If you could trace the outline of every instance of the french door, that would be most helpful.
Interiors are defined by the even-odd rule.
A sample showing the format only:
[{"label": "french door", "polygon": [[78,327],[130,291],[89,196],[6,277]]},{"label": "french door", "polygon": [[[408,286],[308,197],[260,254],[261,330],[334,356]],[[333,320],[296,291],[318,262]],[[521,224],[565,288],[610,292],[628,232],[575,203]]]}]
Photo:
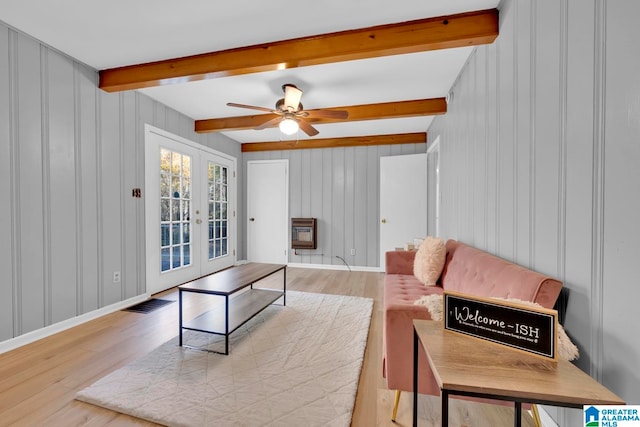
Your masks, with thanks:
[{"label": "french door", "polygon": [[235,159],[199,147],[193,143],[149,126],[145,135],[145,193],[147,269],[147,293],[155,293],[233,265],[236,260],[236,231],[235,212],[236,208]]}]

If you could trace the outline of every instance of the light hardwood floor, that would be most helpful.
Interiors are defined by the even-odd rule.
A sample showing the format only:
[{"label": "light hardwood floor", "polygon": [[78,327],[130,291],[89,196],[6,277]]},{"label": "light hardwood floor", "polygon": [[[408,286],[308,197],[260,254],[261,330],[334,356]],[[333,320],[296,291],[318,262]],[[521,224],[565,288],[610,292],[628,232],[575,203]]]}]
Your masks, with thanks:
[{"label": "light hardwood floor", "polygon": [[[76,393],[105,375],[152,350],[178,333],[178,306],[174,303],[147,314],[119,311],[7,353],[0,355],[0,426],[152,426],[157,425],[74,400]],[[382,338],[382,273],[287,268],[287,289],[320,293],[360,296],[374,299],[374,308],[352,421],[352,426],[411,426],[411,394],[403,393],[396,423],[390,421],[394,392],[387,389],[381,373]],[[450,406],[450,426],[495,427],[513,425],[512,408],[453,400]],[[420,396],[419,417],[421,426],[439,426],[439,398]],[[185,316],[202,310],[200,303],[195,300],[185,303]],[[175,288],[155,296],[178,300]],[[281,285],[282,276],[272,278],[274,287]],[[528,418],[523,425],[531,425]]]}]

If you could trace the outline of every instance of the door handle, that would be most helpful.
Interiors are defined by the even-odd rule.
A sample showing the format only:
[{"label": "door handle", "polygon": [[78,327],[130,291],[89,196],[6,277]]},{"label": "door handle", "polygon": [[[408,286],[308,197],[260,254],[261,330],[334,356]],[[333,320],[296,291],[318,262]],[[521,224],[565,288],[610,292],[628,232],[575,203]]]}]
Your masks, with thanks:
[{"label": "door handle", "polygon": [[254,220],[255,222],[255,218],[249,218],[249,221],[253,222]]},{"label": "door handle", "polygon": [[202,220],[200,219],[196,219],[196,224],[201,224],[202,222]]},{"label": "door handle", "polygon": [[386,224],[387,220],[384,218],[382,218],[381,221],[382,224]]}]

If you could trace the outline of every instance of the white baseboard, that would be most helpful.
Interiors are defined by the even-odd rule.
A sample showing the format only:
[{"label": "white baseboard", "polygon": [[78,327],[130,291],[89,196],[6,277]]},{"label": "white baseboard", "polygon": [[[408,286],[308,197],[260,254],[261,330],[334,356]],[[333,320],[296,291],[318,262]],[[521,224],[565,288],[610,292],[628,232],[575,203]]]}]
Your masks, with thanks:
[{"label": "white baseboard", "polygon": [[346,265],[319,264],[296,263],[289,262],[287,265],[288,267],[303,268],[313,269],[336,270],[347,271],[350,269],[351,271],[372,272],[384,272],[378,267],[352,266],[347,267]]},{"label": "white baseboard", "polygon": [[7,352],[63,331],[79,325],[125,308],[148,299],[149,294],[143,294],[87,313],[54,324],[19,336],[2,342],[0,342],[0,354]]}]

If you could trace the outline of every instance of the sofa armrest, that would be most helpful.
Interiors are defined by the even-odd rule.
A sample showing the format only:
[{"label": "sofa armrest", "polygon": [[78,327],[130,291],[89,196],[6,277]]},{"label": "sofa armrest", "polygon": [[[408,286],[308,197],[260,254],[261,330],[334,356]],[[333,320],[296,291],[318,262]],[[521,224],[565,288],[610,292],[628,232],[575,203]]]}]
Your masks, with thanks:
[{"label": "sofa armrest", "polygon": [[[430,320],[430,314],[424,305],[392,304],[384,307],[383,334],[383,350],[384,354],[383,367],[383,374],[387,381],[388,389],[407,391],[412,391],[413,371],[413,339],[414,335],[413,320],[418,319]],[[419,362],[420,368],[419,389],[420,393],[439,396],[440,390],[428,364],[424,351],[419,351]]]},{"label": "sofa armrest", "polygon": [[414,261],[416,253],[415,251],[389,251],[385,253],[385,259],[386,263],[385,270],[386,274],[398,274],[413,275],[414,265]]}]

